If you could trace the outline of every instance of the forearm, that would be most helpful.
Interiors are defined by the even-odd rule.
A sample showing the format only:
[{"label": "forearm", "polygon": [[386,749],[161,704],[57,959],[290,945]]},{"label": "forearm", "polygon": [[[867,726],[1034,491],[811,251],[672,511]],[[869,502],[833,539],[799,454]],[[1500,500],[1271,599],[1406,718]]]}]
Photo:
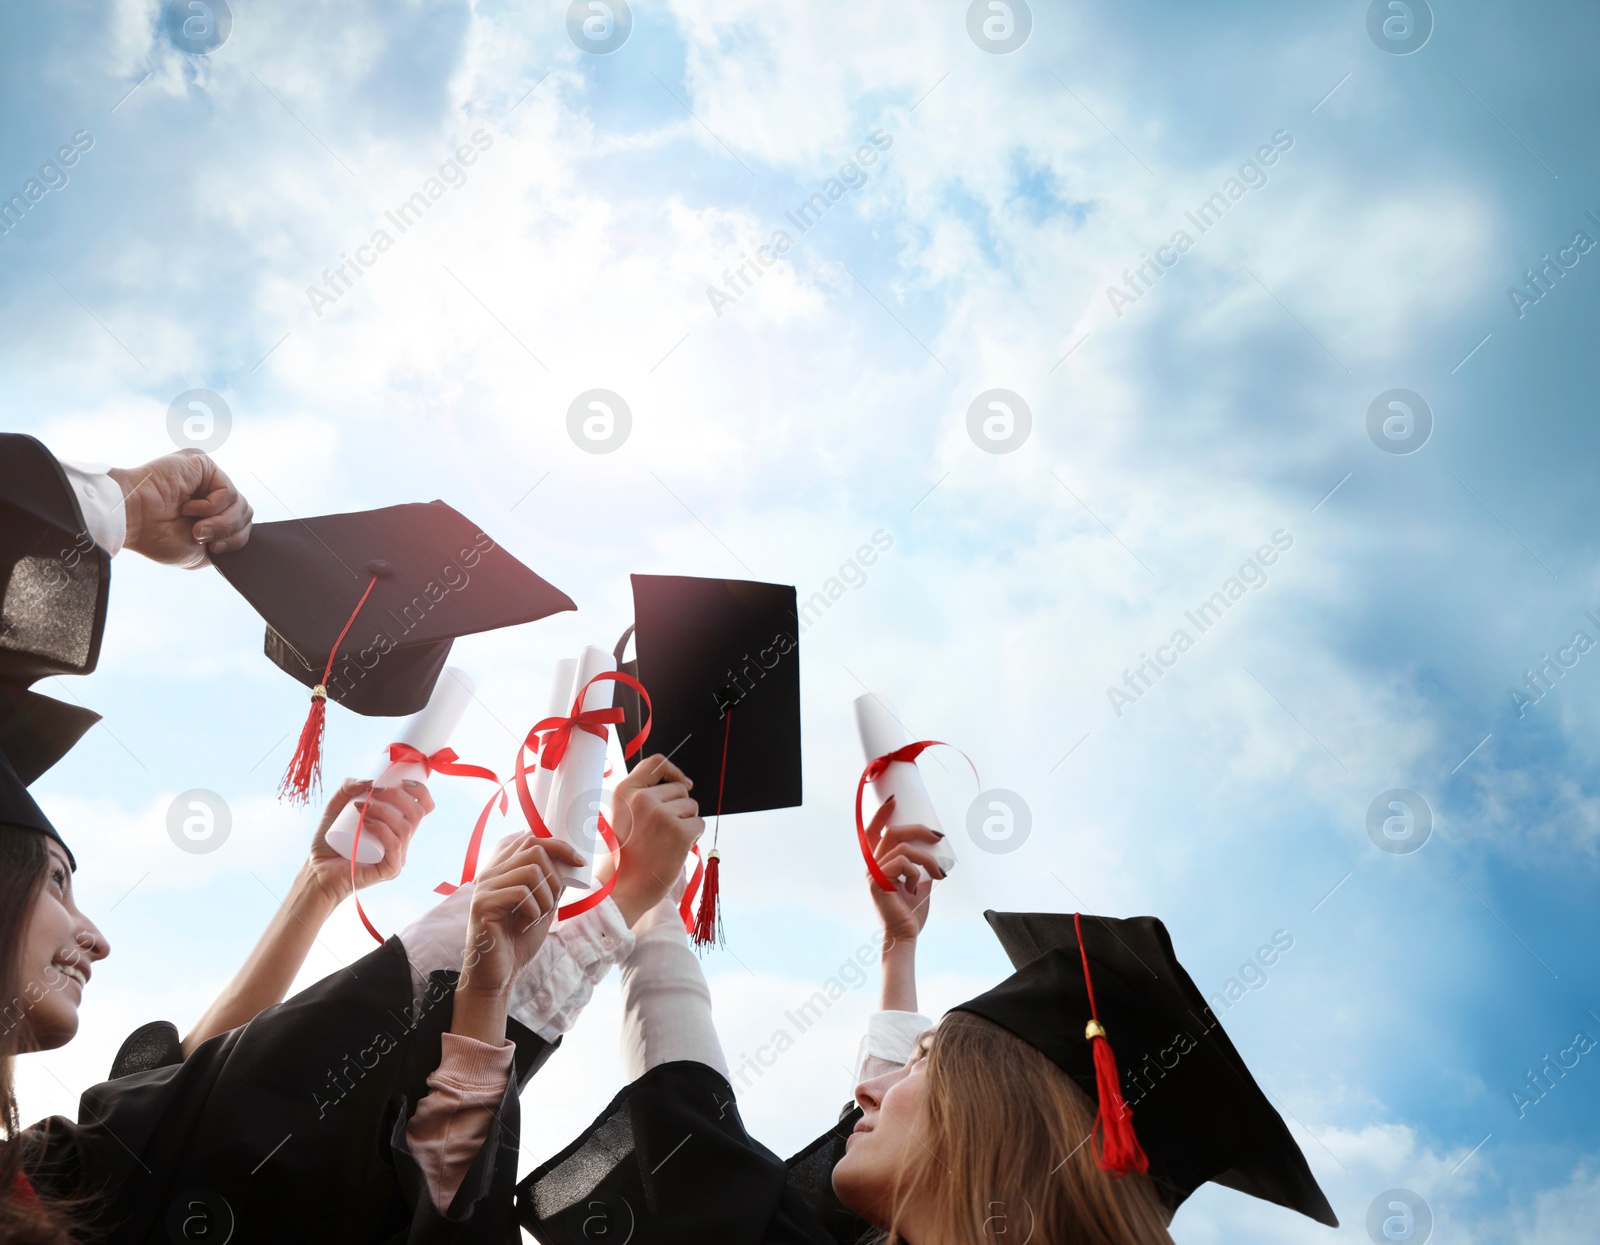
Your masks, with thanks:
[{"label": "forearm", "polygon": [[500,956],[490,956],[496,949],[495,936],[473,920],[468,926],[461,971],[455,988],[450,1032],[498,1047],[506,1041],[505,1028],[514,966],[503,963]]},{"label": "forearm", "polygon": [[509,989],[480,990],[473,988],[464,977],[455,992],[450,1032],[498,1047],[505,1043]]},{"label": "forearm", "polygon": [[729,1072],[713,1020],[709,988],[671,898],[666,898],[635,926],[636,943],[622,963],[622,1045],[625,1073],[631,1082],[662,1063],[686,1060],[703,1063],[728,1078]]},{"label": "forearm", "polygon": [[880,1009],[886,1011],[918,1012],[915,974],[915,938],[885,939],[881,960],[883,980]]},{"label": "forearm", "polygon": [[247,1023],[267,1007],[281,1002],[302,966],[318,932],[338,903],[302,870],[242,968],[224,989],[181,1044],[185,1058],[206,1039]]}]

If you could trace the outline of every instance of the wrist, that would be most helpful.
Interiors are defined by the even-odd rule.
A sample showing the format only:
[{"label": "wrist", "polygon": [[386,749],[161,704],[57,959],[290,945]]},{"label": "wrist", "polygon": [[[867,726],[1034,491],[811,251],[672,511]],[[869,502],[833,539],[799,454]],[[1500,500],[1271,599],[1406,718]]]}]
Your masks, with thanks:
[{"label": "wrist", "polygon": [[610,898],[621,914],[626,925],[631,929],[645,913],[651,910],[663,895],[648,896],[638,893],[634,888],[625,886],[619,878],[618,884],[613,888]]},{"label": "wrist", "polygon": [[348,862],[340,857],[337,861],[309,860],[302,868],[299,881],[307,891],[331,907],[336,907],[354,891]]},{"label": "wrist", "polygon": [[457,985],[453,1002],[451,1032],[497,1046],[503,1044],[506,1030],[508,1003],[508,991],[504,990],[482,993],[469,988],[465,976]]},{"label": "wrist", "polygon": [[349,893],[348,886],[341,890],[336,877],[330,881],[325,874],[308,863],[302,866],[291,887],[285,906],[298,918],[319,927]]},{"label": "wrist", "polygon": [[883,978],[880,1004],[881,1010],[914,1012],[918,1010],[915,977],[915,939],[886,942],[881,964]]},{"label": "wrist", "polygon": [[509,978],[502,979],[494,974],[479,969],[467,968],[459,976],[456,988],[457,995],[466,995],[478,1000],[490,1002],[498,999],[504,1002],[509,1000],[511,982]]},{"label": "wrist", "polygon": [[120,487],[124,505],[126,532],[124,547],[136,548],[140,542],[142,523],[142,510],[137,491],[139,479],[135,472],[129,469],[109,467],[106,474]]}]

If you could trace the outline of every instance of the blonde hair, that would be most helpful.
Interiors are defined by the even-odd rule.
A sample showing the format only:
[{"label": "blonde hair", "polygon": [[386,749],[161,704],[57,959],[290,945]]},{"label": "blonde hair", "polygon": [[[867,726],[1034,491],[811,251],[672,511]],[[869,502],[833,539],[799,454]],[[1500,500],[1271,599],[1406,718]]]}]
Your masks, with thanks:
[{"label": "blonde hair", "polygon": [[968,1245],[972,1242],[1032,1241],[1047,1245],[1173,1245],[1167,1230],[1168,1215],[1149,1176],[1134,1173],[1117,1178],[1099,1168],[1091,1139],[1096,1104],[1063,1071],[1031,1046],[995,1024],[969,1013],[951,1012],[937,1029],[926,1057],[926,1092],[916,1133],[921,1145],[912,1145],[895,1179],[892,1220],[880,1240],[883,1245],[899,1245],[906,1207],[917,1205],[934,1225],[935,1236],[914,1245]]}]

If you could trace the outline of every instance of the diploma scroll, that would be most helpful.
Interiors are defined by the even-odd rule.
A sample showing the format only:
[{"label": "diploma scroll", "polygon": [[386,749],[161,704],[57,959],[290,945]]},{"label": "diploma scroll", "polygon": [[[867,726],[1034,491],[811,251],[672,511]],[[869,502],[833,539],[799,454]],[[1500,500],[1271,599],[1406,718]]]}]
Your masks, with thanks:
[{"label": "diploma scroll", "polygon": [[[592,871],[598,841],[597,818],[602,812],[602,784],[610,732],[609,726],[598,736],[582,729],[573,729],[551,785],[544,819],[552,834],[577,849],[589,863],[581,867],[561,866],[559,876],[563,885],[587,891],[592,885]],[[611,651],[588,645],[579,660],[568,703],[559,712],[564,716],[572,711],[572,697],[596,675],[616,671],[616,660]],[[579,711],[586,712],[613,708],[616,684],[609,679],[589,686]]]},{"label": "diploma scroll", "polygon": [[[447,666],[441,673],[426,707],[406,720],[395,742],[407,745],[430,757],[447,746],[473,695],[475,684],[466,671]],[[391,762],[387,745],[373,774],[375,786],[392,789],[407,780],[426,782],[428,776],[425,766],[417,762]],[[341,811],[327,835],[328,844],[346,859],[350,858],[360,811],[353,801]],[[363,826],[356,862],[360,864],[377,863],[385,857],[384,846]]]},{"label": "diploma scroll", "polygon": [[[563,717],[569,713],[577,688],[575,684],[578,662],[574,657],[557,660],[544,718]],[[531,784],[531,795],[536,809],[548,824],[549,802],[555,771],[539,765],[534,772]]]},{"label": "diploma scroll", "polygon": [[[872,780],[873,791],[880,804],[891,796],[896,798],[889,826],[921,825],[940,832],[942,828],[915,762],[897,761],[889,764],[882,775]],[[891,703],[877,694],[871,693],[855,698],[854,705],[858,730],[866,760],[870,762],[912,742]],[[930,845],[935,859],[947,875],[957,862],[947,836]]]}]

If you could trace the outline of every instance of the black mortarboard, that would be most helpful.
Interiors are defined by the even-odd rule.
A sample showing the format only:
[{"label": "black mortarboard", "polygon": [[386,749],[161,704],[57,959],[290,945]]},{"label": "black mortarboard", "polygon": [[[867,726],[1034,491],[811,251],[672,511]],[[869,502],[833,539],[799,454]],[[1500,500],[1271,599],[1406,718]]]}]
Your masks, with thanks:
[{"label": "black mortarboard", "polygon": [[[620,670],[637,678],[651,698],[650,748],[627,760],[630,770],[646,752],[666,754],[694,782],[694,794],[703,816],[729,814],[796,806],[802,802],[798,620],[794,587],[759,582],[676,576],[632,575],[635,620],[615,647]],[[720,939],[717,831],[706,859],[700,905],[692,936],[699,947]],[[625,747],[640,733],[642,718],[641,697],[625,684],[618,684],[618,703],[625,713],[618,732]],[[621,659],[631,632],[637,659],[626,664]]]},{"label": "black mortarboard", "polygon": [[[1084,1031],[1094,1011],[1114,1052],[1138,1141],[1149,1161],[1149,1173],[1169,1210],[1174,1210],[1202,1183],[1212,1181],[1300,1212],[1324,1224],[1337,1227],[1337,1219],[1278,1112],[1272,1107],[1175,954],[1167,930],[1158,919],[1082,916],[1083,951],[1071,915],[984,912],[1017,971],[1000,985],[954,1009],[983,1017],[1019,1037],[1059,1066],[1095,1101],[1100,1102],[1094,1050]],[[1092,1007],[1082,959],[1086,951],[1093,994]]]},{"label": "black mortarboard", "polygon": [[99,714],[80,706],[65,703],[10,684],[0,684],[0,751],[23,784],[29,785],[61,759],[100,718]]},{"label": "black mortarboard", "polygon": [[56,841],[63,848],[74,871],[76,867],[75,859],[59,833],[29,793],[26,782],[20,777],[4,754],[0,754],[0,826],[36,831]]},{"label": "black mortarboard", "polygon": [[[616,649],[620,669],[640,680],[651,698],[649,747],[628,760],[630,770],[646,752],[663,752],[695,782],[694,794],[704,816],[716,815],[721,781],[720,813],[730,814],[796,806],[802,802],[798,622],[794,587],[759,582],[676,576],[633,575],[635,661],[621,663],[627,633]],[[641,720],[638,694],[619,683],[618,699],[626,715],[618,731],[625,746],[639,732]]]},{"label": "black mortarboard", "polygon": [[[439,501],[254,525],[248,545],[212,559],[218,569],[267,621],[265,651],[275,664],[313,690],[313,718],[320,709],[319,685],[331,699],[364,716],[401,716],[424,708],[456,637],[529,622],[575,606],[571,599],[513,557],[456,510]],[[290,781],[293,791],[304,796],[311,782]]]}]

